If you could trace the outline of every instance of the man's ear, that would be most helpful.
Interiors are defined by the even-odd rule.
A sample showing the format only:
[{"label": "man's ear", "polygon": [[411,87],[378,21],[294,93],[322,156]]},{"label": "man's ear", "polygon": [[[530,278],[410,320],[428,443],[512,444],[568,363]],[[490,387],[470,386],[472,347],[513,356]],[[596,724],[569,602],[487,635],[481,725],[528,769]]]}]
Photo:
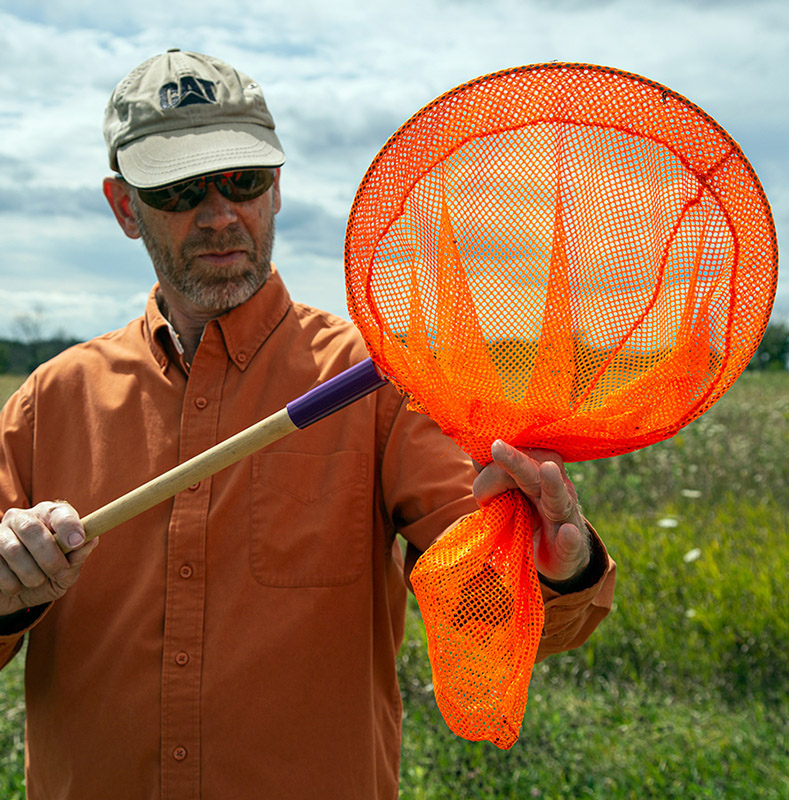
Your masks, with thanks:
[{"label": "man's ear", "polygon": [[128,238],[137,239],[141,236],[138,223],[131,207],[131,187],[124,181],[118,178],[106,177],[103,183],[103,191],[117,221]]}]

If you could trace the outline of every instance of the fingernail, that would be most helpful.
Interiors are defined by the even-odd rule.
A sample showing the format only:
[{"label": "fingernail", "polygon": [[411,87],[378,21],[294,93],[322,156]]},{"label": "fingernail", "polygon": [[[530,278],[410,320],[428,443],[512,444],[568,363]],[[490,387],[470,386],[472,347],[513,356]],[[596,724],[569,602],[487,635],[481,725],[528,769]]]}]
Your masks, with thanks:
[{"label": "fingernail", "polygon": [[494,440],[492,447],[492,452],[494,448],[498,451],[498,455],[501,457],[510,457],[512,453],[513,448],[507,443],[501,439]]},{"label": "fingernail", "polygon": [[74,532],[69,535],[68,540],[68,545],[73,548],[80,546],[83,542],[84,538],[79,532]]}]

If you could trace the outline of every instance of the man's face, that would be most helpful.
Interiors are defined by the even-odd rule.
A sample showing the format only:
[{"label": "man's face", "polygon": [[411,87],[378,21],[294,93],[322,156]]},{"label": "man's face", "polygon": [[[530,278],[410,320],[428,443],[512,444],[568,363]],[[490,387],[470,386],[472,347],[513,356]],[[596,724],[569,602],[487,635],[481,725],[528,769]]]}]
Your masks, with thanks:
[{"label": "man's face", "polygon": [[143,204],[132,190],[131,203],[141,236],[161,282],[166,282],[199,311],[213,315],[219,314],[245,302],[263,285],[268,277],[275,230],[274,217],[280,208],[279,185],[279,169],[274,185],[262,195],[252,200],[236,203],[224,198],[213,184],[209,184],[206,196],[194,209],[181,212],[160,211]]}]

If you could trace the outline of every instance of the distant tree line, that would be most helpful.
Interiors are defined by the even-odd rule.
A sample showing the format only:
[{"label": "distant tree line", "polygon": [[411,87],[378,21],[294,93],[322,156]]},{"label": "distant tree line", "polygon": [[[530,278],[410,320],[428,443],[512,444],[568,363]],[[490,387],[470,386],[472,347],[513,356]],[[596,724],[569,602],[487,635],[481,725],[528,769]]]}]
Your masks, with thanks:
[{"label": "distant tree line", "polygon": [[[29,331],[24,340],[0,339],[0,374],[29,374],[38,366],[72,345],[77,344],[79,340],[61,333],[52,338],[44,339],[38,337],[34,331]],[[757,350],[748,366],[748,370],[767,370],[776,371],[789,369],[789,323],[778,321],[769,324]]]},{"label": "distant tree line", "polygon": [[753,370],[789,370],[789,323],[780,321],[768,323],[767,328],[760,344],[748,367]]},{"label": "distant tree line", "polygon": [[12,323],[12,338],[0,339],[0,374],[8,373],[23,375],[28,374],[38,367],[38,366],[79,341],[61,329],[50,335],[45,334],[46,324],[46,315],[43,305],[35,305],[26,312],[15,314]]},{"label": "distant tree line", "polygon": [[14,340],[0,339],[0,374],[6,373],[23,375],[31,372],[42,363],[50,359],[67,348],[79,342],[79,340],[69,337],[58,336],[50,339],[25,342]]}]

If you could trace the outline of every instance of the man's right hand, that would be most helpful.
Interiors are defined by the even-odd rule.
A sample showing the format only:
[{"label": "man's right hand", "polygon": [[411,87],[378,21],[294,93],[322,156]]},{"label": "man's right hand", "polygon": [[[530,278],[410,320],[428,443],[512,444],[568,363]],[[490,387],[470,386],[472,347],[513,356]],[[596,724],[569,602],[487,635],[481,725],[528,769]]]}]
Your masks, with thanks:
[{"label": "man's right hand", "polygon": [[86,559],[98,544],[98,538],[86,543],[84,531],[76,511],[66,502],[43,502],[30,509],[8,509],[0,522],[0,616],[57,600],[75,583]]}]

